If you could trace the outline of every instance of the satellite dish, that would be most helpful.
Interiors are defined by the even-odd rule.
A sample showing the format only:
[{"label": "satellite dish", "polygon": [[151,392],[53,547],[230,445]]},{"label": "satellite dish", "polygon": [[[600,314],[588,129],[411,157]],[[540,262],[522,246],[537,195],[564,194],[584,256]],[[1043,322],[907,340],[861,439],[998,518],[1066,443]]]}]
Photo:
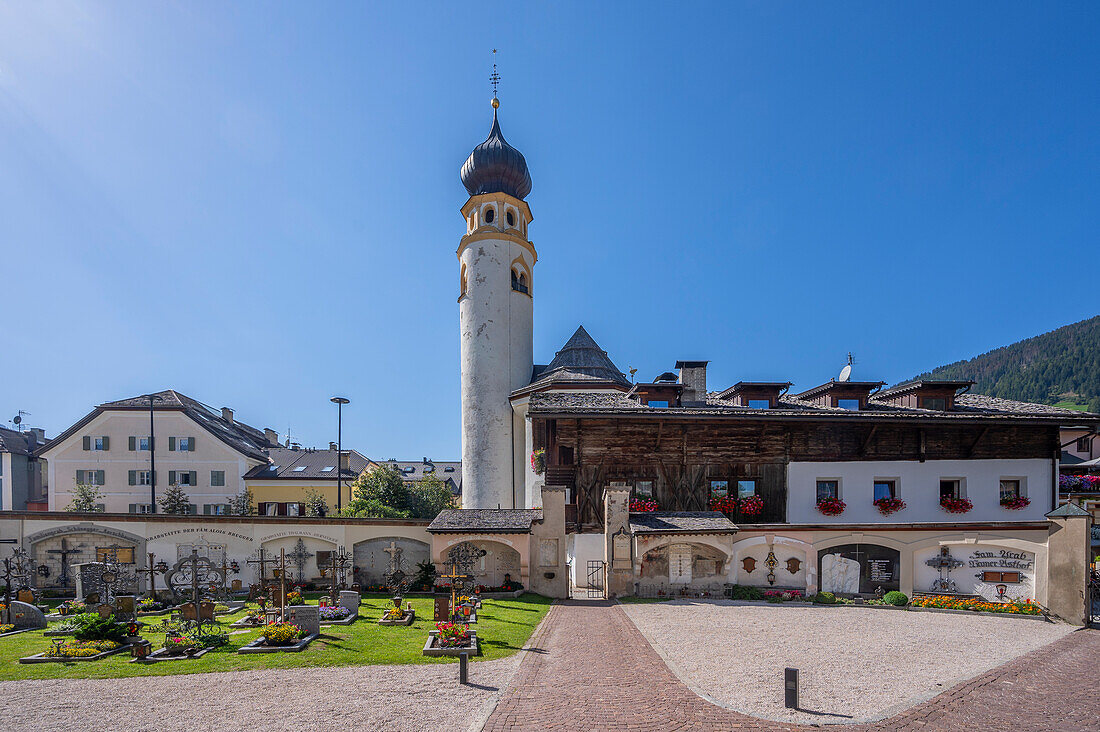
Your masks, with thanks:
[{"label": "satellite dish", "polygon": [[849,351],[848,356],[848,362],[842,369],[838,377],[838,382],[846,382],[850,380],[853,362],[852,354]]},{"label": "satellite dish", "polygon": [[13,418],[13,423],[17,425],[21,424],[22,420],[21,416],[18,415]]}]

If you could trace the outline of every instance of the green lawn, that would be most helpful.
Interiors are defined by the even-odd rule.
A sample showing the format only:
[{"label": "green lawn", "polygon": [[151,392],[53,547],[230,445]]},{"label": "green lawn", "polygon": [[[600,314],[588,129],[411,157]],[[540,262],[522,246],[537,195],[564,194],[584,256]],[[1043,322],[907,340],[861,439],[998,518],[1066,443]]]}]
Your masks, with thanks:
[{"label": "green lawn", "polygon": [[1088,407],[1087,403],[1082,404],[1071,401],[1067,401],[1063,400],[1056,403],[1053,406],[1060,408],[1078,411],[1087,411]]},{"label": "green lawn", "polygon": [[[273,668],[317,667],[380,664],[453,663],[456,659],[424,657],[421,652],[429,630],[435,627],[432,618],[434,604],[432,598],[410,598],[418,619],[409,627],[376,625],[384,609],[393,605],[387,596],[364,597],[359,620],[349,626],[323,626],[321,636],[302,652],[238,655],[236,650],[256,638],[260,631],[253,630],[230,636],[230,645],[209,652],[199,659],[148,664],[129,663],[130,654],[124,653],[97,661],[41,664],[18,664],[18,658],[49,650],[51,642],[40,630],[0,638],[0,680],[72,678],[108,678]],[[551,599],[526,593],[518,599],[485,600],[474,627],[481,641],[482,655],[473,660],[491,660],[511,655],[522,647],[550,607]],[[145,633],[155,649],[161,647],[164,637],[161,633]],[[219,619],[225,626],[245,615],[242,611]],[[142,618],[148,624],[157,624],[162,617]],[[225,628],[231,633],[238,629]]]}]

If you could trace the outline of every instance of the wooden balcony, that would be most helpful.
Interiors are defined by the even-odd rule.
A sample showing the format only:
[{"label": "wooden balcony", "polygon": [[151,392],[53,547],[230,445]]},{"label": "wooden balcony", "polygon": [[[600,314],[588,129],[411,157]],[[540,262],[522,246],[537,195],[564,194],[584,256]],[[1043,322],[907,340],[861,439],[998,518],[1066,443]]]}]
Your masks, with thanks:
[{"label": "wooden balcony", "polygon": [[552,465],[546,467],[545,477],[546,485],[550,486],[563,487],[571,489],[575,489],[575,466],[569,465]]}]

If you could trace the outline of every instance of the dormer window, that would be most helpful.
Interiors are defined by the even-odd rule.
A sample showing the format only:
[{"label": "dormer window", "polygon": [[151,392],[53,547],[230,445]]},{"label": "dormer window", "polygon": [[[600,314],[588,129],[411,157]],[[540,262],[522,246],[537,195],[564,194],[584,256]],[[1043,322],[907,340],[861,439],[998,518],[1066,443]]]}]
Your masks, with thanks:
[{"label": "dormer window", "polygon": [[921,380],[892,387],[874,395],[874,401],[900,407],[917,408],[932,411],[952,411],[955,407],[955,397],[965,392],[973,385],[973,381]]},{"label": "dormer window", "polygon": [[798,399],[823,407],[844,409],[850,411],[860,411],[867,408],[868,399],[872,391],[882,387],[885,382],[864,382],[838,381],[834,380],[796,395]]},{"label": "dormer window", "polygon": [[922,397],[920,400],[920,407],[924,409],[940,411],[945,411],[947,408],[947,399],[943,397]]},{"label": "dormer window", "polygon": [[747,406],[752,409],[756,409],[765,410],[771,408],[771,402],[767,399],[749,399],[747,402]]},{"label": "dormer window", "polygon": [[858,399],[836,399],[836,407],[850,411],[860,411],[860,400]]},{"label": "dormer window", "polygon": [[718,398],[738,406],[754,409],[773,409],[778,408],[780,399],[791,386],[791,382],[739,382],[718,394]]},{"label": "dormer window", "polygon": [[666,400],[651,400],[647,402],[647,406],[654,408],[668,408],[670,403]]}]

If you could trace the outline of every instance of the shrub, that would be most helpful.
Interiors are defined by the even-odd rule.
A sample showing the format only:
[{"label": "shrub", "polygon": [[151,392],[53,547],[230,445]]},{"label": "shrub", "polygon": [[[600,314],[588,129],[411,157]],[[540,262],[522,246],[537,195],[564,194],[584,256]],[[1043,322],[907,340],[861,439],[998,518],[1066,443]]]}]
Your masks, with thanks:
[{"label": "shrub", "polygon": [[908,596],[899,591],[890,591],[885,594],[883,598],[885,603],[899,607],[903,607],[907,605],[909,601]]},{"label": "shrub", "polygon": [[102,618],[96,613],[85,613],[74,617],[75,625],[74,637],[78,640],[85,641],[97,641],[106,640],[121,643],[126,634],[126,627],[114,621],[113,616],[106,618]]},{"label": "shrub", "polygon": [[813,598],[813,602],[817,604],[823,604],[830,605],[836,603],[836,597],[834,593],[821,591],[817,593]]},{"label": "shrub", "polygon": [[319,620],[324,621],[344,620],[352,614],[350,610],[341,606],[327,606],[319,609]]},{"label": "shrub", "polygon": [[733,585],[729,591],[729,597],[734,600],[751,601],[758,601],[764,599],[763,592],[758,588],[749,586]]}]

